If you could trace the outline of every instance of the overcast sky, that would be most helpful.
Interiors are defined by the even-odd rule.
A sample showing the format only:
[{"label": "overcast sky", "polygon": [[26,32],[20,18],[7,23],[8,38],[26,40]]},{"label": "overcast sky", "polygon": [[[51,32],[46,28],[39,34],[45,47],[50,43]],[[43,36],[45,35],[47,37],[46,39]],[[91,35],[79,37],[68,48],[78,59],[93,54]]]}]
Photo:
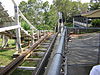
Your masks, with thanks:
[{"label": "overcast sky", "polygon": [[[14,6],[12,2],[12,0],[0,0],[1,3],[2,1],[2,4],[5,9],[5,10],[9,10],[6,12],[8,12],[10,16],[14,16]],[[29,0],[15,0],[18,5],[21,1],[26,1],[27,2]],[[51,5],[53,0],[42,0],[43,2],[48,1],[49,1],[49,2]],[[80,0],[82,3],[91,1],[89,0]],[[79,1],[77,0],[72,0],[75,1]]]}]

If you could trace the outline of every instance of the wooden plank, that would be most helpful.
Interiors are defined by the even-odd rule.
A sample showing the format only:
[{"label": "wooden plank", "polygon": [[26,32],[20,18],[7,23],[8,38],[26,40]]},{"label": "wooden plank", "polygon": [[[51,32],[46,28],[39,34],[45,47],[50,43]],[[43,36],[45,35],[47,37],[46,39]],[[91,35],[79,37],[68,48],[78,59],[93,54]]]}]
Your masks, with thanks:
[{"label": "wooden plank", "polygon": [[44,52],[34,52],[30,55],[35,56],[40,56],[40,57],[44,55],[46,53]]},{"label": "wooden plank", "polygon": [[46,52],[48,50],[46,49],[35,49],[35,53],[37,51],[42,51]]},{"label": "wooden plank", "polygon": [[1,17],[2,21],[5,22],[14,22],[14,21],[13,17]]},{"label": "wooden plank", "polygon": [[[21,31],[23,35],[24,34],[30,37],[32,36],[25,30],[21,27]],[[23,34],[23,32],[24,32],[24,33]]]},{"label": "wooden plank", "polygon": [[26,18],[19,9],[19,12],[22,18],[28,23],[31,28],[37,30]]},{"label": "wooden plank", "polygon": [[[28,67],[21,66],[17,67],[17,69],[28,70],[35,70],[37,68],[35,67]],[[5,67],[6,66],[0,66],[1,69]]]},{"label": "wooden plank", "polygon": [[28,61],[40,61],[42,59],[40,58],[28,58],[24,60]]},{"label": "wooden plank", "polygon": [[0,11],[4,10],[4,7],[3,9],[1,2],[0,4]]},{"label": "wooden plank", "polygon": [[5,11],[1,3],[0,4],[0,18],[1,18],[3,22],[7,22],[5,21],[10,22],[14,21],[15,20],[11,17],[9,17],[9,14],[8,14],[6,9]]},{"label": "wooden plank", "polygon": [[3,34],[2,46],[2,48],[5,48],[7,46],[8,42],[8,37],[4,35]]},{"label": "wooden plank", "polygon": [[0,16],[6,16],[4,15],[9,16],[7,12],[8,11],[0,11]]},{"label": "wooden plank", "polygon": [[2,32],[11,30],[16,29],[21,27],[18,25],[14,25],[16,26],[12,26],[0,28],[0,32]]}]

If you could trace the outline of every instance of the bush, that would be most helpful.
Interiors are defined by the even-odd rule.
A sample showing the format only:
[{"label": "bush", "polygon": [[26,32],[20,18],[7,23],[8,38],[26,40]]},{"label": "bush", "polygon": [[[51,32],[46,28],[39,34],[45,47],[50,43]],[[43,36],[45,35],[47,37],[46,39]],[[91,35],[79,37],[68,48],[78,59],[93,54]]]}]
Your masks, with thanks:
[{"label": "bush", "polygon": [[73,23],[69,22],[64,24],[66,25],[65,26],[69,27],[73,27]]},{"label": "bush", "polygon": [[92,20],[92,22],[91,22],[93,27],[100,27],[100,19],[94,19],[96,20]]},{"label": "bush", "polygon": [[23,22],[22,20],[21,25],[23,28],[23,29],[28,30],[30,30],[30,26],[24,21]]},{"label": "bush", "polygon": [[51,30],[52,28],[48,25],[36,25],[36,28],[39,30]]}]

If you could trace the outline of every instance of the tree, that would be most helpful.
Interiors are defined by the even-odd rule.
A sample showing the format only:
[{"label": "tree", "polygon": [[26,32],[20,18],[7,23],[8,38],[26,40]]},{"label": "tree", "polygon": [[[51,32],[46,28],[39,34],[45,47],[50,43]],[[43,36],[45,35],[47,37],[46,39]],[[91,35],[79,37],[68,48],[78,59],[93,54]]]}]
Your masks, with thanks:
[{"label": "tree", "polygon": [[86,12],[88,9],[88,4],[87,3],[83,4],[81,2],[77,2],[73,1],[73,2],[69,0],[54,0],[54,3],[56,7],[56,10],[59,12],[63,12],[64,16],[64,17],[66,20],[64,21],[68,22],[72,22],[72,16],[79,14],[83,12]]},{"label": "tree", "polygon": [[[48,29],[53,29],[57,22],[57,11],[55,10],[55,6],[53,5],[49,5],[49,2],[47,1],[43,3],[41,0],[29,0],[28,3],[24,2],[25,1],[21,2],[21,4],[19,6],[20,9],[25,16],[33,25],[39,29],[43,29],[47,28]],[[20,20],[23,22],[23,21],[21,18]],[[26,27],[25,23],[21,23],[24,24]],[[44,28],[43,27],[44,25]]]},{"label": "tree", "polygon": [[90,11],[100,9],[100,3],[98,2],[96,3],[90,3],[90,8],[89,9]]},{"label": "tree", "polygon": [[100,27],[100,19],[94,19],[96,20],[92,20],[92,22],[91,22],[94,28],[95,27]]}]

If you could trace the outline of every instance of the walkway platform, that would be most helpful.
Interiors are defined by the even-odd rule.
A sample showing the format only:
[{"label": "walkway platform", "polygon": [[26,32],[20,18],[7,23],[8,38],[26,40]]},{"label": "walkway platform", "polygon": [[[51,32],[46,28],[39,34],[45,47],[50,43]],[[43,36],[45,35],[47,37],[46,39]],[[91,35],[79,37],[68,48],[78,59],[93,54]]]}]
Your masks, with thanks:
[{"label": "walkway platform", "polygon": [[73,41],[68,42],[68,55],[67,53],[68,57],[67,55],[68,59],[68,75],[89,75],[89,73],[93,65],[96,65],[98,60],[99,43],[99,34],[97,33],[88,33],[86,34],[77,35],[73,35],[71,36],[72,40]]}]

